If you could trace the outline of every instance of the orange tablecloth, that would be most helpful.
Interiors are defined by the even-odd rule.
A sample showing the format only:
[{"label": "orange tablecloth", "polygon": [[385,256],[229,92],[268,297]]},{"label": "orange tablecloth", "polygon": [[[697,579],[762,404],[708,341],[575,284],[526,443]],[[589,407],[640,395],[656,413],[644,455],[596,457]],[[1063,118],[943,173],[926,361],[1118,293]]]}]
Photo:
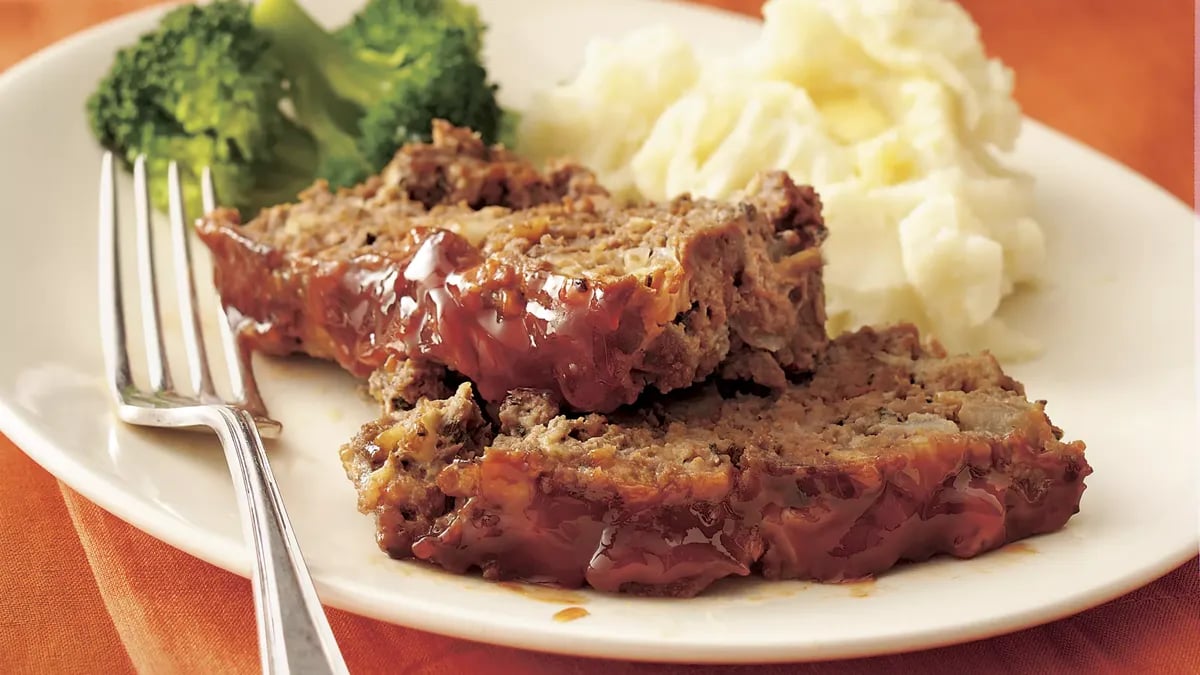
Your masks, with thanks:
[{"label": "orange tablecloth", "polygon": [[[249,582],[171,548],[112,517],[49,476],[0,435],[0,544],[5,552],[0,570],[0,673],[144,673],[255,672],[258,663]],[[1017,70],[1019,97],[1027,112],[1116,157],[1191,203],[1194,183],[1192,142],[1193,20],[1187,0],[1092,0],[1081,2],[963,0],[981,25],[988,47]],[[1200,672],[1200,577],[1195,559],[1152,585],[1075,617],[1025,631],[970,644],[898,656],[796,667],[770,666],[730,670],[752,673],[801,672],[841,673],[890,672]],[[443,638],[331,610],[332,624],[353,672],[487,673],[492,672],[644,672],[651,666],[550,656]],[[85,25],[145,4],[150,0],[0,0],[0,68]],[[706,0],[712,4],[754,13],[762,0]]]}]

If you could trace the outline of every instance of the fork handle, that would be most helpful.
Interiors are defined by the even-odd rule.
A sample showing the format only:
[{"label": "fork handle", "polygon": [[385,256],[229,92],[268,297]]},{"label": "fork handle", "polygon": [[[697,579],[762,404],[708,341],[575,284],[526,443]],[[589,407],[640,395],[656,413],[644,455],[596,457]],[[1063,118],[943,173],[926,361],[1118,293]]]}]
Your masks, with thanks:
[{"label": "fork handle", "polygon": [[218,407],[211,425],[219,436],[226,453],[242,514],[244,533],[254,550],[251,581],[254,593],[262,671],[271,675],[290,673],[349,674],[304,562],[267,459],[262,441],[251,414],[241,409]]}]

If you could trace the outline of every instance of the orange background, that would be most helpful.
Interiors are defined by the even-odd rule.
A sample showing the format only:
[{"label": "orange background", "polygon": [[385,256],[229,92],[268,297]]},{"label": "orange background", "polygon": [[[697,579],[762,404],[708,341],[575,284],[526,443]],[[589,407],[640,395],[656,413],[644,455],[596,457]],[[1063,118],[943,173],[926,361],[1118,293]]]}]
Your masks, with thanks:
[{"label": "orange background", "polygon": [[[0,546],[5,551],[0,571],[0,673],[256,672],[257,660],[249,583],[162,544],[97,508],[49,476],[0,435]],[[980,25],[987,48],[1017,72],[1017,96],[1026,112],[1122,161],[1186,201],[1194,204],[1193,93],[1195,44],[1193,6],[1185,0],[961,0]],[[1075,672],[1200,672],[1200,577],[1195,559],[1153,585],[1075,617],[991,640],[900,656],[801,666],[730,669],[737,672],[971,672],[1014,671]],[[353,672],[455,673],[460,672],[646,672],[647,666],[558,657],[487,646],[425,634],[331,610],[331,621]],[[91,24],[152,3],[148,0],[0,0],[0,71],[39,48]],[[709,4],[757,15],[761,0],[704,0]]]}]

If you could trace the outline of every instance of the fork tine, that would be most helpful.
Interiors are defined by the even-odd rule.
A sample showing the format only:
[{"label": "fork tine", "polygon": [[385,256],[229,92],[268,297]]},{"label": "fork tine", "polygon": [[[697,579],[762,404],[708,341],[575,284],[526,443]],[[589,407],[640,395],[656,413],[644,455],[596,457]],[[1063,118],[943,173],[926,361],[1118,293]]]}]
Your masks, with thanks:
[{"label": "fork tine", "polygon": [[105,152],[101,166],[99,198],[99,250],[98,271],[99,307],[102,341],[108,383],[117,399],[121,400],[122,392],[132,383],[127,352],[119,256],[119,240],[117,234],[116,193],[114,159],[112,152]]},{"label": "fork tine", "polygon": [[[222,307],[218,307],[220,332],[228,371],[232,398],[242,407],[259,417],[268,417],[268,413],[256,385],[248,352],[240,346],[238,333],[243,323],[242,319],[235,311]],[[216,209],[216,197],[213,177],[210,167],[204,167],[201,178],[202,202],[205,213],[210,213]]]},{"label": "fork tine", "polygon": [[157,391],[169,391],[174,388],[166,356],[161,324],[159,296],[157,288],[153,230],[151,224],[151,214],[144,156],[139,155],[135,161],[134,170],[134,191],[137,232],[139,281],[142,289],[140,295],[142,302],[143,326],[151,388]]},{"label": "fork tine", "polygon": [[222,330],[222,337],[231,385],[231,394],[238,405],[256,416],[265,418],[269,415],[254,378],[250,352],[241,346],[239,334],[244,321],[235,310],[223,309],[220,323]]},{"label": "fork tine", "polygon": [[215,398],[216,394],[211,376],[198,312],[186,211],[177,164],[171,161],[168,169],[169,209],[180,316],[183,324],[183,335],[193,393],[204,397]]},{"label": "fork tine", "polygon": [[[241,352],[235,333],[236,317],[232,316],[223,306],[218,307],[219,318],[218,322],[230,380],[231,396],[238,404],[244,404],[246,395],[245,381],[239,356]],[[201,179],[202,205],[206,214],[211,213],[216,207],[215,187],[211,167],[203,167]]]},{"label": "fork tine", "polygon": [[202,206],[206,215],[210,213],[216,209],[216,201],[214,181],[210,167],[203,167],[201,182],[202,198]]}]

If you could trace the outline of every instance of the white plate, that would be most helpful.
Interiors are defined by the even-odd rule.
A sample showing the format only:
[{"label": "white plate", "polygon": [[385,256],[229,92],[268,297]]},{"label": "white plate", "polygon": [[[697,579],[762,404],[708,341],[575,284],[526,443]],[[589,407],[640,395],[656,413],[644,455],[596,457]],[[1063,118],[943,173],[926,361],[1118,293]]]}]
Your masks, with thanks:
[{"label": "white plate", "polygon": [[[285,439],[272,447],[272,463],[323,599],[336,606],[373,617],[464,638],[566,653],[655,660],[755,662],[843,657],[921,648],[998,634],[1071,614],[1145,584],[1197,553],[1196,445],[1193,367],[1192,215],[1184,205],[1120,165],[1036,123],[1027,124],[1015,160],[1037,177],[1040,215],[1049,234],[1051,268],[1045,289],[1006,308],[1012,321],[1045,341],[1045,357],[1013,369],[1071,438],[1083,438],[1094,470],[1079,514],[1064,531],[970,561],[941,560],[898,568],[869,588],[798,583],[726,582],[696,600],[649,600],[571,592],[541,597],[387,558],[375,548],[371,521],[355,511],[355,496],[339,465],[335,451],[373,411],[350,378],[331,366],[297,359],[258,362],[267,402],[286,426]],[[0,351],[0,428],[39,463],[100,506],[168,543],[242,575],[248,566],[229,480],[215,441],[198,435],[153,433],[116,424],[102,386],[95,303],[95,188],[99,154],[86,129],[81,105],[115,50],[154,22],[158,9],[100,26],[43,52],[0,78],[0,313],[5,323]],[[481,3],[491,25],[489,55],[510,103],[575,68],[587,39],[658,21],[670,21],[708,49],[719,49],[751,39],[753,22],[698,8],[637,0],[572,2],[493,0]],[[591,615],[567,624],[551,620],[563,604],[582,604]],[[350,9],[330,0],[310,4],[324,20],[340,20]]]}]

